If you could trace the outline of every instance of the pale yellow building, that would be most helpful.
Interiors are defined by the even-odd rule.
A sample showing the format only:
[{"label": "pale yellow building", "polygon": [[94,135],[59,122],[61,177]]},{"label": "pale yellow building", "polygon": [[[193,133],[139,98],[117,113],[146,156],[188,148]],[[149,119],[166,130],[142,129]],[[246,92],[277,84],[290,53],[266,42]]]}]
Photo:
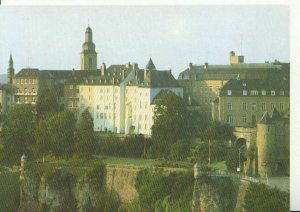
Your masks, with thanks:
[{"label": "pale yellow building", "polygon": [[257,122],[260,120],[265,112],[271,113],[275,107],[279,112],[283,112],[289,109],[290,104],[289,91],[289,80],[285,79],[261,80],[246,80],[236,79],[234,80],[230,80],[227,84],[223,86],[218,97],[213,102],[213,111],[212,115],[214,120],[226,122],[232,126],[237,127],[255,127]]}]

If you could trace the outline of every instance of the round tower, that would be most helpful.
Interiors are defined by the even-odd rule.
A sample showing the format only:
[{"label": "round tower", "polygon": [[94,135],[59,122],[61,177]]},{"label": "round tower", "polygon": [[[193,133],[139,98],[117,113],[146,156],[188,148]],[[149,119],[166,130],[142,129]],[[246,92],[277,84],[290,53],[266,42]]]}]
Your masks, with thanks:
[{"label": "round tower", "polygon": [[95,44],[93,43],[92,36],[92,29],[88,26],[85,32],[85,41],[82,45],[82,51],[80,54],[80,69],[83,70],[96,70],[97,68],[97,53],[95,50]]},{"label": "round tower", "polygon": [[274,131],[274,127],[272,123],[271,124],[271,119],[267,111],[265,113],[260,121],[258,122],[257,127],[257,136],[256,141],[257,151],[258,173],[261,177],[266,178],[271,175],[271,165],[270,156],[271,158],[270,151],[270,147],[274,139],[275,132]]}]

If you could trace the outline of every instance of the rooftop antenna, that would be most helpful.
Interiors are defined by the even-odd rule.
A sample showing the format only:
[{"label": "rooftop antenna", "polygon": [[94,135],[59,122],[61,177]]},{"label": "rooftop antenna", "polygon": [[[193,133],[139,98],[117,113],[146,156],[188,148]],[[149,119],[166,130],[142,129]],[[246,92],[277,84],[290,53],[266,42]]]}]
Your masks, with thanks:
[{"label": "rooftop antenna", "polygon": [[241,48],[241,55],[243,55],[243,48],[242,50],[243,44],[243,34],[241,34],[241,44],[240,42]]}]

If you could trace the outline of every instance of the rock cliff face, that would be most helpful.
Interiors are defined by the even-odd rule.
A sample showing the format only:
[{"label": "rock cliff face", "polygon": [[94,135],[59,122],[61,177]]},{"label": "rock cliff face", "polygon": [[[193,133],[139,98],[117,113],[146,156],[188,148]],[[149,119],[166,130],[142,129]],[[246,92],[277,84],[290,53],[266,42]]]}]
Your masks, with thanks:
[{"label": "rock cliff face", "polygon": [[[121,202],[129,202],[135,198],[138,194],[134,186],[135,178],[139,170],[135,168],[125,167],[106,167],[102,174],[97,172],[101,172],[101,170],[91,171],[91,168],[79,168],[67,170],[63,168],[56,167],[49,170],[39,170],[39,171],[28,169],[22,171],[20,178],[20,184],[21,190],[19,211],[67,211],[65,210],[72,211],[76,210],[81,211],[86,211],[90,208],[97,209],[101,209],[105,208],[110,209],[116,209]],[[93,174],[86,174],[88,173],[95,173]]]}]

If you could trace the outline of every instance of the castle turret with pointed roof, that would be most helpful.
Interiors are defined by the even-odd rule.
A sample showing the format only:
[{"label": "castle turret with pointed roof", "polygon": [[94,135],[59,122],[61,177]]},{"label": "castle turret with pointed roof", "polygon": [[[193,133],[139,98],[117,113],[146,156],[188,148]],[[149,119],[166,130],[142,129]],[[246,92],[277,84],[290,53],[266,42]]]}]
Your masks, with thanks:
[{"label": "castle turret with pointed roof", "polygon": [[82,51],[80,54],[80,69],[83,70],[96,70],[97,68],[97,53],[95,50],[95,44],[93,43],[92,34],[92,29],[88,26],[85,33],[85,41],[82,46]]}]

